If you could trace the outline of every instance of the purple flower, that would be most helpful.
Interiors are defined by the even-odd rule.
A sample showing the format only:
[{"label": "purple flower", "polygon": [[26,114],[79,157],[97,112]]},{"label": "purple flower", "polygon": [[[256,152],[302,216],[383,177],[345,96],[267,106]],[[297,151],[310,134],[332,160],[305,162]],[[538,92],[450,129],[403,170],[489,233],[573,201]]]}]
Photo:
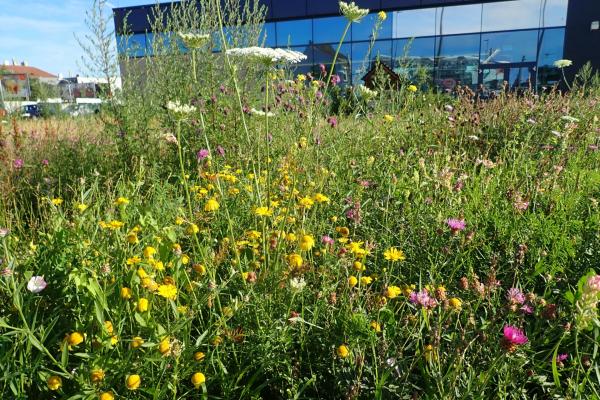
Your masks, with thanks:
[{"label": "purple flower", "polygon": [[464,230],[466,226],[466,223],[464,219],[449,218],[451,219],[447,219],[446,223],[453,233],[455,234],[460,231]]},{"label": "purple flower", "polygon": [[43,161],[41,162],[43,166],[47,166],[49,165],[49,161],[47,159],[43,159],[45,160],[41,160]]},{"label": "purple flower", "polygon": [[333,245],[334,243],[334,239],[329,236],[325,235],[321,237],[321,242],[325,245]]},{"label": "purple flower", "polygon": [[522,330],[521,330],[516,327],[510,325],[506,325],[503,329],[503,339],[504,343],[510,351],[514,351],[518,345],[522,345],[528,342],[528,339]]},{"label": "purple flower", "polygon": [[201,161],[208,157],[209,157],[210,153],[208,149],[202,149],[198,151],[197,156],[198,161]]},{"label": "purple flower", "polygon": [[38,293],[45,289],[47,285],[46,281],[45,281],[43,276],[32,276],[27,285],[27,289],[31,292],[34,293]]},{"label": "purple flower", "polygon": [[526,300],[525,296],[520,289],[516,288],[512,288],[508,290],[507,296],[507,300],[512,304],[523,304]]},{"label": "purple flower", "polygon": [[336,128],[338,124],[337,118],[335,116],[331,116],[327,118],[327,122],[332,128]]},{"label": "purple flower", "polygon": [[528,304],[524,304],[520,309],[523,313],[529,315],[533,314],[533,308],[532,306]]},{"label": "purple flower", "polygon": [[19,169],[23,167],[24,163],[24,161],[23,160],[19,158],[14,160],[13,163],[15,169]]},{"label": "purple flower", "polygon": [[561,353],[563,354],[558,354],[556,358],[557,363],[561,363],[567,359],[568,359],[569,355],[565,353]]},{"label": "purple flower", "polygon": [[431,308],[436,307],[437,303],[436,299],[430,296],[426,288],[416,293],[415,291],[411,292],[409,296],[409,300],[412,304],[420,306],[424,308]]},{"label": "purple flower", "polygon": [[319,64],[319,67],[321,75],[326,75],[327,71],[326,72],[326,68],[324,64]]},{"label": "purple flower", "polygon": [[218,145],[216,149],[216,152],[219,156],[224,157],[225,155],[225,149],[220,145]]},{"label": "purple flower", "polygon": [[341,79],[339,75],[336,74],[331,76],[331,84],[334,86],[338,85],[341,81]]}]

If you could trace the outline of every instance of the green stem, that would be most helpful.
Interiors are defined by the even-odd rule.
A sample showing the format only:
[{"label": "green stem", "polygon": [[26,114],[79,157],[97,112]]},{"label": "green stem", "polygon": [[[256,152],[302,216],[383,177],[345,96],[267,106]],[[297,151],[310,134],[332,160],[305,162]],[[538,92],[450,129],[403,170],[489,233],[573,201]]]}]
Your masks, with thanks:
[{"label": "green stem", "polygon": [[348,21],[345,28],[341,38],[339,42],[334,56],[330,70],[328,75],[327,78],[325,90],[323,98],[326,98],[327,93],[330,85],[331,84],[331,80],[339,52],[352,22]]}]

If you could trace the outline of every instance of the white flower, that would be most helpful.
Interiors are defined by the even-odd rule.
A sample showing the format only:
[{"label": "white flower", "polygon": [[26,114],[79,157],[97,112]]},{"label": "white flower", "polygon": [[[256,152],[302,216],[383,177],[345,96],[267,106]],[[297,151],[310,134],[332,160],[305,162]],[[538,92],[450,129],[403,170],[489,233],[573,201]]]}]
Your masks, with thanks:
[{"label": "white flower", "polygon": [[558,68],[563,68],[568,67],[572,65],[572,61],[567,59],[560,59],[554,62],[554,66]]},{"label": "white flower", "polygon": [[565,115],[561,117],[561,119],[566,121],[570,123],[574,123],[579,122],[579,119],[568,115]]},{"label": "white flower", "polygon": [[475,135],[469,135],[468,138],[469,139],[473,141],[478,141],[479,139],[479,137]]},{"label": "white flower", "polygon": [[369,13],[369,9],[362,9],[357,6],[354,2],[348,3],[341,1],[339,2],[340,12],[351,22],[358,22]]},{"label": "white flower", "polygon": [[250,111],[250,113],[253,115],[260,116],[264,116],[273,117],[275,114],[273,112],[269,112],[265,113],[264,111],[258,110],[254,108],[253,107]]},{"label": "white flower", "polygon": [[178,144],[178,140],[177,139],[173,134],[170,133],[163,136],[164,140],[168,143],[174,144]]},{"label": "white flower", "polygon": [[293,291],[298,292],[302,291],[306,285],[304,278],[294,278],[290,279],[290,287]]},{"label": "white flower", "polygon": [[363,85],[358,85],[356,88],[357,95],[361,97],[367,101],[377,96],[378,92],[370,89]]},{"label": "white flower", "polygon": [[197,110],[195,107],[190,105],[184,105],[182,104],[178,101],[172,102],[174,101],[169,101],[166,106],[168,110],[173,112],[177,114],[189,114]]},{"label": "white flower", "polygon": [[8,228],[0,228],[0,238],[4,237],[8,235],[10,231]]},{"label": "white flower", "polygon": [[266,65],[286,64],[293,64],[298,63],[306,59],[306,55],[300,52],[292,50],[282,49],[265,48],[253,46],[254,47],[228,49],[225,54],[244,57],[251,59],[253,59]]},{"label": "white flower", "polygon": [[43,276],[32,276],[27,285],[27,289],[31,292],[34,293],[38,293],[45,289],[47,285],[45,281]]},{"label": "white flower", "polygon": [[188,33],[179,32],[178,35],[184,43],[187,48],[200,48],[210,39],[210,35],[206,34],[202,34]]}]

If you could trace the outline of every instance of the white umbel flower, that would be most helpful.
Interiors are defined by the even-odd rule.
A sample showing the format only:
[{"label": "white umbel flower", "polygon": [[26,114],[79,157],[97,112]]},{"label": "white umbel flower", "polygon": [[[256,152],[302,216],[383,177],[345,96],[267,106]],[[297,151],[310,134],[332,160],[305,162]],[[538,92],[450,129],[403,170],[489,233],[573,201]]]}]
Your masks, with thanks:
[{"label": "white umbel flower", "polygon": [[359,96],[365,100],[369,100],[377,96],[378,92],[370,89],[367,87],[363,85],[358,85],[355,90],[358,96]]},{"label": "white umbel flower", "polygon": [[559,59],[554,62],[554,66],[558,68],[564,68],[568,67],[572,65],[572,61],[567,59]]},{"label": "white umbel flower", "polygon": [[178,31],[178,35],[183,42],[187,48],[199,48],[203,47],[206,42],[210,39],[210,35],[206,34],[187,33],[179,32]]},{"label": "white umbel flower", "polygon": [[273,117],[275,114],[272,112],[265,112],[260,110],[254,109],[256,108],[251,108],[250,113],[253,115],[260,116],[264,116]]},{"label": "white umbel flower", "polygon": [[357,6],[354,2],[348,3],[341,1],[339,2],[340,12],[351,22],[358,22],[369,13],[370,9],[362,9]]},{"label": "white umbel flower", "polygon": [[287,64],[293,64],[298,63],[306,59],[306,55],[300,52],[291,50],[283,49],[264,48],[253,46],[254,47],[240,48],[234,48],[226,50],[226,54],[234,56],[238,56],[253,59],[266,65]]},{"label": "white umbel flower", "polygon": [[298,277],[290,279],[290,288],[295,292],[301,292],[304,288],[306,285],[304,278],[296,278]]},{"label": "white umbel flower", "polygon": [[194,106],[182,104],[177,100],[178,101],[169,101],[166,106],[168,110],[176,114],[180,114],[183,115],[192,113],[197,110]]}]

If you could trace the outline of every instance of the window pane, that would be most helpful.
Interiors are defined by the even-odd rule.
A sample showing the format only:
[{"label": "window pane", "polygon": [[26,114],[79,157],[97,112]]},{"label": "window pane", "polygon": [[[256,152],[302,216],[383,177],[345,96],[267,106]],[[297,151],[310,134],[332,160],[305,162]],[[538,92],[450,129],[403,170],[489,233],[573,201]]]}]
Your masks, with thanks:
[{"label": "window pane", "polygon": [[311,43],[312,37],[312,20],[309,19],[305,20],[276,22],[277,42],[277,46],[299,45]]},{"label": "window pane", "polygon": [[416,38],[414,39],[399,39],[393,41],[393,65],[394,71],[400,75],[404,75],[414,81],[416,77],[422,70],[430,74],[433,72],[434,62],[434,56],[435,38]]},{"label": "window pane", "polygon": [[568,4],[568,0],[542,0],[542,13],[541,11],[542,19],[541,24],[543,27],[560,26],[566,26],[566,20]]},{"label": "window pane", "polygon": [[358,23],[352,24],[352,40],[356,41],[359,40],[370,40],[375,27],[379,22],[380,26],[377,33],[377,38],[382,39],[389,39],[392,35],[392,17],[391,13],[385,21],[379,21],[378,15],[373,13],[368,15]]},{"label": "window pane", "polygon": [[565,29],[563,28],[556,28],[554,29],[545,29],[540,32],[540,40],[541,44],[538,59],[538,84],[543,85],[552,85],[559,82],[561,78],[561,74],[559,69],[552,65],[555,61],[563,58],[563,53]]},{"label": "window pane", "polygon": [[437,25],[437,35],[455,34],[476,32],[480,32],[481,28],[481,18],[482,6],[480,5],[471,5],[448,7],[444,7],[439,9],[436,21]]},{"label": "window pane", "polygon": [[[370,42],[353,43],[352,50],[353,76],[359,80],[368,72],[372,65],[372,63],[378,59],[382,62],[391,67],[392,65],[392,40],[376,40],[369,52]],[[357,79],[352,79],[355,84]]]},{"label": "window pane", "polygon": [[146,55],[146,39],[145,34],[135,34],[128,36],[120,36],[117,38],[118,46],[117,44],[119,54],[123,54],[129,57],[141,57]]},{"label": "window pane", "polygon": [[508,1],[488,3],[483,4],[482,21],[482,31],[493,31],[519,29],[539,28],[540,10],[540,0],[518,0],[516,1]]},{"label": "window pane", "polygon": [[259,36],[259,44],[263,44],[262,43],[264,39],[264,47],[274,47],[277,45],[276,40],[276,34],[275,23],[265,23]]},{"label": "window pane", "polygon": [[481,55],[480,59],[482,64],[495,63],[524,62],[536,62],[538,30],[537,30],[521,31],[505,32],[482,34],[481,41]]},{"label": "window pane", "polygon": [[480,37],[479,33],[472,35],[465,35],[438,37],[436,40],[436,83],[444,89],[452,89],[457,84],[468,85],[473,87],[477,84],[478,76]]},{"label": "window pane", "polygon": [[[341,16],[339,17],[317,18],[313,20],[314,26],[314,43],[337,43],[339,42],[348,20]],[[349,40],[350,36],[347,36],[345,40]]]},{"label": "window pane", "polygon": [[401,11],[394,12],[392,16],[393,22],[393,37],[397,38],[425,36],[431,36],[435,35],[436,17],[437,8],[428,8],[430,9],[425,9]]}]

